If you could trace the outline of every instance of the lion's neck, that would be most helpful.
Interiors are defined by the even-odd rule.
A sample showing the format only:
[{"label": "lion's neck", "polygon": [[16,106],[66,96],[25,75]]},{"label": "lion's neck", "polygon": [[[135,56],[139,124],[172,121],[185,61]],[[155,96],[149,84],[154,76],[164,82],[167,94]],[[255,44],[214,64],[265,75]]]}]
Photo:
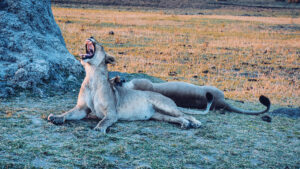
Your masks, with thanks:
[{"label": "lion's neck", "polygon": [[95,77],[103,79],[108,79],[108,70],[106,65],[97,67],[88,65],[86,65],[85,68],[86,76],[92,78],[90,77]]},{"label": "lion's neck", "polygon": [[[90,87],[94,88],[98,88],[100,84],[107,86],[108,83],[109,85],[108,76],[108,70],[106,65],[97,67],[92,66],[88,65],[84,67],[86,68],[85,69],[86,73],[85,81]],[[110,89],[105,89],[108,90]]]}]

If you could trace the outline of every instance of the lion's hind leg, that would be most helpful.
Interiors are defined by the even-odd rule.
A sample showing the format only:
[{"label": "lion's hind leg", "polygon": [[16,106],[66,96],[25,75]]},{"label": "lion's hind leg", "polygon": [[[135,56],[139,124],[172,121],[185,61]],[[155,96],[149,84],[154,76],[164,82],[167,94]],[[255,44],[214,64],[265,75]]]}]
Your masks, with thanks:
[{"label": "lion's hind leg", "polygon": [[156,96],[157,98],[155,99],[151,98],[153,99],[149,100],[153,106],[156,111],[162,114],[163,114],[175,117],[183,116],[184,115],[177,107],[175,103],[170,99],[166,97],[162,96],[158,97]]},{"label": "lion's hind leg", "polygon": [[172,117],[182,118],[188,121],[189,121],[191,127],[195,128],[199,128],[201,126],[201,122],[194,118],[194,117],[186,115],[181,111],[180,111],[176,105],[172,100],[168,98],[163,98],[165,99],[160,98],[161,100],[156,101],[152,101],[152,104],[155,110],[161,114],[164,115]]},{"label": "lion's hind leg", "polygon": [[160,121],[163,121],[172,123],[176,123],[181,125],[181,129],[182,128],[186,129],[190,127],[190,123],[189,121],[182,117],[175,117],[163,114],[157,112],[150,118],[152,119]]},{"label": "lion's hind leg", "polygon": [[154,105],[154,106],[156,110],[157,111],[162,114],[165,115],[172,117],[182,118],[189,121],[191,127],[195,128],[199,128],[201,126],[201,122],[197,120],[197,119],[192,116],[186,115],[182,112],[179,110],[177,106],[169,105],[165,105],[160,107],[156,107],[156,105]]}]

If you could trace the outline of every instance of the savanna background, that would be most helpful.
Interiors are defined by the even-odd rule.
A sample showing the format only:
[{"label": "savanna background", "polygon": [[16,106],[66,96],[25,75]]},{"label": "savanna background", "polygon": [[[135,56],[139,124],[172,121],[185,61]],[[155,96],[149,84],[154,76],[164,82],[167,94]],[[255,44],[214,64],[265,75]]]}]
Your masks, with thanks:
[{"label": "savanna background", "polygon": [[[269,97],[272,103],[271,111],[278,108],[298,108],[300,104],[300,6],[297,0],[256,0],[252,1],[240,0],[198,1],[194,0],[178,1],[139,1],[53,0],[52,9],[55,19],[61,30],[69,51],[79,59],[79,54],[84,52],[84,43],[86,38],[93,36],[102,43],[106,51],[116,57],[117,65],[108,67],[110,71],[117,71],[131,73],[142,73],[168,81],[178,80],[200,85],[213,85],[224,91],[226,99],[234,105],[247,109],[260,109],[264,108],[258,103],[258,97],[263,94]],[[0,164],[2,168],[144,168],[300,168],[300,124],[298,119],[281,116],[272,116],[272,123],[261,121],[261,116],[246,116],[228,112],[224,114],[220,111],[211,111],[208,115],[194,116],[203,123],[203,127],[199,129],[182,130],[176,125],[154,121],[118,122],[110,128],[108,134],[104,136],[92,130],[98,121],[87,120],[66,123],[60,127],[47,122],[46,117],[51,113],[60,113],[74,107],[79,89],[75,89],[71,92],[44,98],[28,97],[24,95],[3,101],[0,110],[1,123]]]},{"label": "savanna background", "polygon": [[[226,97],[238,100],[245,100],[256,101],[260,94],[264,94],[271,98],[273,103],[284,105],[299,105],[300,88],[299,83],[300,28],[299,9],[248,8],[236,6],[226,8],[200,9],[166,9],[127,7],[84,5],[82,9],[77,3],[74,8],[65,8],[55,4],[53,11],[55,18],[63,33],[69,51],[76,56],[84,52],[84,39],[93,36],[104,44],[106,51],[117,57],[118,64],[109,70],[133,73],[144,73],[167,80],[177,80],[189,82],[199,85],[213,85],[225,91]],[[113,31],[113,35],[108,32]],[[186,11],[183,15],[182,10]],[[211,8],[208,4],[207,8]]]}]

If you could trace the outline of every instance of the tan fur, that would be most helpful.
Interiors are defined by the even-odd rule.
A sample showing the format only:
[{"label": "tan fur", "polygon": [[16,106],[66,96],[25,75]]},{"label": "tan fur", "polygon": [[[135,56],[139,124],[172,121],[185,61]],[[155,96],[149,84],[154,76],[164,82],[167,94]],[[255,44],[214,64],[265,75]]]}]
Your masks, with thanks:
[{"label": "tan fur", "polygon": [[251,111],[240,109],[229,104],[225,100],[223,92],[215,87],[211,86],[198,86],[191,84],[183,82],[173,82],[157,83],[153,83],[146,79],[134,79],[122,85],[126,88],[145,91],[151,91],[155,92],[160,93],[172,99],[178,106],[187,108],[191,108],[202,109],[206,107],[208,102],[206,97],[207,93],[211,93],[214,99],[211,108],[219,109],[223,109],[234,112],[243,114],[254,115],[265,113],[269,110],[271,104],[268,98],[264,96],[260,96],[260,102],[267,107],[265,110],[259,111]]},{"label": "tan fur", "polygon": [[95,128],[95,130],[99,130],[103,133],[106,133],[107,128],[119,120],[125,120],[129,121],[138,120],[145,120],[152,119],[180,124],[184,128],[188,128],[189,126],[196,127],[200,127],[201,123],[193,117],[183,114],[172,100],[160,94],[149,91],[139,91],[113,85],[111,83],[108,78],[107,64],[115,62],[114,58],[106,54],[102,46],[94,39],[90,37],[89,41],[93,41],[96,50],[92,58],[81,60],[81,62],[84,67],[86,72],[86,76],[81,86],[80,92],[78,97],[77,104],[74,108],[60,115],[55,115],[51,114],[48,116],[48,120],[56,124],[61,124],[65,122],[65,120],[79,120],[85,117],[90,113],[94,114],[100,119],[102,119]]}]

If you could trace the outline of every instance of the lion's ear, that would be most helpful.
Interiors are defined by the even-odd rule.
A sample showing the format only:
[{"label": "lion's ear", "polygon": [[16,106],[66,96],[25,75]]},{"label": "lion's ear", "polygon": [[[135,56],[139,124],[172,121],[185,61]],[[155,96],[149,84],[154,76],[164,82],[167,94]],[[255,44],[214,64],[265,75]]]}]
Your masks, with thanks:
[{"label": "lion's ear", "polygon": [[108,54],[106,54],[105,59],[105,63],[108,64],[115,64],[116,62],[115,58],[112,56]]}]

